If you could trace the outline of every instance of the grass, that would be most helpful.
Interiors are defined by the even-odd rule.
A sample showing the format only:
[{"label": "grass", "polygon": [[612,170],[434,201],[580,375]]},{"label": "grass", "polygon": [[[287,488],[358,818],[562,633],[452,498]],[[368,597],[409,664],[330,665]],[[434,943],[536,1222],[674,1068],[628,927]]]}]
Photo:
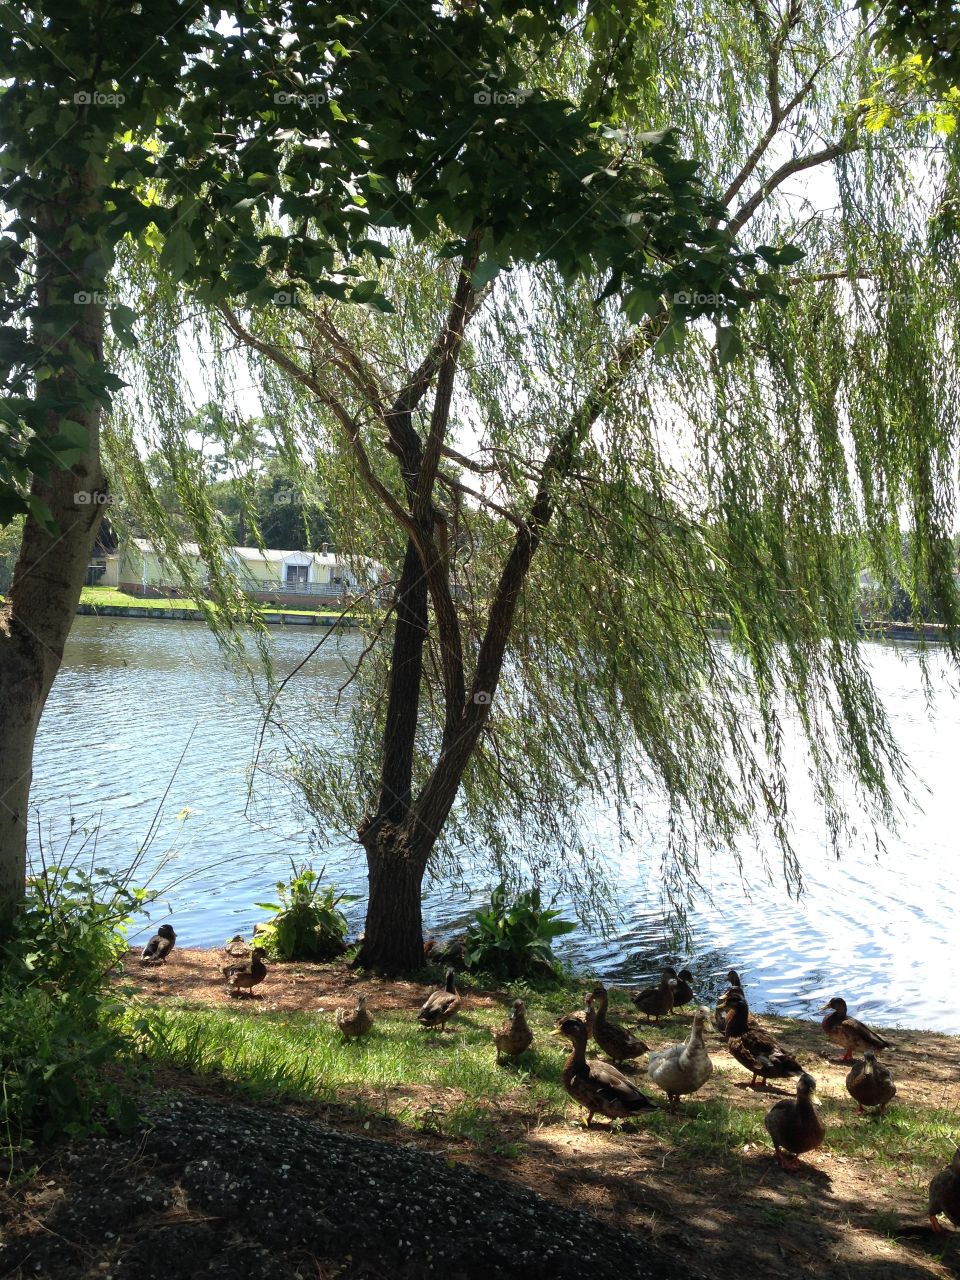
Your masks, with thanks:
[{"label": "grass", "polygon": [[[486,1150],[509,1150],[517,1133],[547,1124],[576,1123],[585,1113],[566,1096],[560,1076],[567,1044],[548,1037],[559,1015],[582,1006],[583,982],[538,990],[518,984],[499,994],[503,1005],[461,1011],[450,1033],[422,1033],[409,1009],[377,1012],[373,1031],[360,1042],[345,1042],[333,1023],[332,1012],[257,1011],[236,1001],[214,1006],[172,1002],[131,1007],[143,1030],[142,1045],[148,1057],[201,1075],[215,1074],[247,1092],[291,1099],[311,1098],[365,1112],[372,1109],[412,1128],[471,1139]],[[894,1172],[899,1179],[919,1185],[951,1146],[958,1119],[955,1107],[890,1105],[885,1116],[858,1117],[840,1078],[821,1075],[820,1102],[831,1152]],[[763,1122],[765,1111],[781,1094],[764,1095],[735,1087],[746,1078],[714,1039],[708,1044],[715,1063],[714,1079],[704,1092],[684,1101],[675,1116],[664,1109],[634,1122],[671,1149],[673,1160],[694,1165],[708,1160],[731,1166],[744,1159],[745,1149],[771,1146]],[[497,1066],[488,1027],[501,1021],[515,996],[524,998],[535,1046],[515,1062]],[[658,1045],[686,1038],[690,1019],[678,1018],[661,1028],[642,1028],[640,1033]],[[612,992],[612,1013],[632,1023],[636,1013],[624,995]],[[801,1025],[786,1019],[764,1018],[774,1029]],[[660,1092],[651,1085],[647,1091],[663,1102]],[[643,1074],[636,1081],[647,1089]]]},{"label": "grass", "polygon": [[568,1101],[559,1076],[563,1054],[547,1036],[560,1010],[570,1008],[570,994],[554,993],[528,1005],[528,1016],[539,1045],[515,1063],[497,1067],[488,1027],[503,1018],[501,1011],[487,1008],[460,1013],[455,1030],[441,1034],[422,1031],[409,1011],[378,1012],[373,1030],[360,1042],[345,1042],[330,1016],[298,1012],[268,1012],[253,1015],[240,1001],[215,1008],[171,1003],[160,1006],[133,1006],[130,1015],[140,1027],[142,1048],[149,1058],[203,1075],[216,1074],[253,1093],[290,1098],[311,1098],[350,1106],[362,1113],[376,1100],[377,1110],[415,1128],[469,1138],[488,1149],[511,1145],[500,1141],[501,1113],[506,1107],[533,1123],[562,1118]]},{"label": "grass", "polygon": [[[105,606],[154,610],[163,610],[171,608],[196,610],[200,607],[195,600],[183,598],[159,599],[140,598],[121,591],[116,588],[97,586],[84,586],[81,591],[80,604],[98,607]],[[262,612],[268,616],[280,614],[299,614],[313,616],[334,618],[339,616],[340,610],[311,609],[283,606],[279,607],[263,607]]]}]

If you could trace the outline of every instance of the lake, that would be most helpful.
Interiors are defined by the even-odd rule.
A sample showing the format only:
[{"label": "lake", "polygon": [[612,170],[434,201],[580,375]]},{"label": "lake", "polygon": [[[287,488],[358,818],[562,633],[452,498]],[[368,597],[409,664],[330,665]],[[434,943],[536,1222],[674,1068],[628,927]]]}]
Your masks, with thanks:
[{"label": "lake", "polygon": [[[661,962],[688,961],[705,993],[717,991],[730,964],[739,970],[754,1008],[808,1016],[832,995],[843,994],[854,1012],[877,1023],[960,1032],[960,986],[956,925],[960,904],[956,759],[960,758],[960,711],[946,657],[935,655],[934,697],[929,713],[913,646],[869,644],[869,666],[920,784],[919,804],[878,858],[867,836],[837,859],[830,855],[823,819],[808,797],[800,752],[796,756],[795,842],[804,874],[804,894],[793,901],[778,878],[769,884],[747,849],[748,879],[741,883],[732,857],[715,858],[700,870],[705,893],[689,915],[690,943],[681,954],[661,898],[656,841],[623,851],[610,836],[605,852],[615,880],[621,919],[610,937],[582,930],[565,941],[564,955],[615,984],[631,984],[655,975]],[[214,638],[198,623],[77,617],[38,735],[32,801],[31,847],[57,853],[71,830],[97,827],[97,865],[127,866],[157,819],[149,857],[172,854],[157,883],[170,888],[152,910],[154,923],[169,911],[183,945],[219,944],[265,917],[253,904],[273,898],[275,880],[289,876],[290,858],[312,857],[311,817],[278,777],[259,772],[250,805],[247,780],[256,749],[260,713],[252,689],[224,663]],[[344,751],[337,697],[361,642],[357,635],[333,634],[290,686],[284,702],[290,713],[309,700],[313,735],[331,752]],[[471,896],[439,885],[424,896],[425,928],[440,936],[460,928],[492,886],[487,882]],[[365,866],[360,848],[341,840],[324,854],[328,874],[342,889],[364,892]],[[313,627],[272,630],[270,642],[278,672],[299,663],[321,636]],[[362,926],[362,901],[347,910],[353,933]],[[600,838],[608,825],[598,814]]]}]

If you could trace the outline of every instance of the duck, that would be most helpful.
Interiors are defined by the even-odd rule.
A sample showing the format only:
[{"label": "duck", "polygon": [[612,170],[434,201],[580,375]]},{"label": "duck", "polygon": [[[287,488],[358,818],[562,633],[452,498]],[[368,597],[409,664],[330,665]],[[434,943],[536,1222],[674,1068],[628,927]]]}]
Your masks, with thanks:
[{"label": "duck", "polygon": [[170,924],[164,923],[159,926],[155,935],[151,937],[143,949],[140,959],[140,964],[165,963],[176,942],[176,933]]},{"label": "duck", "polygon": [[938,1222],[938,1215],[945,1214],[955,1227],[960,1227],[960,1147],[957,1147],[949,1166],[934,1177],[929,1184],[928,1195],[928,1211],[931,1227],[934,1232],[944,1232],[945,1228]]},{"label": "duck", "polygon": [[456,988],[454,970],[448,967],[445,974],[445,986],[432,992],[418,1013],[418,1020],[422,1028],[439,1028],[441,1032],[445,1030],[447,1021],[455,1015],[461,1006],[461,998]]},{"label": "duck", "polygon": [[737,1061],[753,1073],[751,1087],[755,1087],[758,1075],[762,1078],[762,1087],[766,1089],[768,1078],[781,1079],[801,1074],[803,1069],[797,1059],[781,1048],[770,1033],[756,1024],[750,1025],[749,1007],[741,990],[732,989],[726,998],[725,1033],[728,1050]]},{"label": "duck", "polygon": [[891,1072],[877,1060],[876,1054],[869,1050],[864,1053],[863,1062],[856,1062],[847,1075],[845,1083],[848,1092],[858,1103],[858,1113],[863,1115],[865,1106],[877,1106],[882,1117],[886,1106],[897,1093]]},{"label": "duck", "polygon": [[852,1061],[855,1049],[861,1053],[867,1050],[878,1052],[895,1047],[891,1043],[856,1018],[848,1016],[846,1003],[844,999],[837,997],[830,1000],[820,1011],[828,1013],[822,1024],[822,1029],[829,1040],[846,1050],[844,1055],[835,1061],[845,1062]]},{"label": "duck", "polygon": [[367,996],[363,995],[358,995],[354,1009],[338,1007],[335,1012],[335,1021],[346,1040],[358,1039],[367,1034],[373,1026],[373,1019],[366,1007]]},{"label": "duck", "polygon": [[533,1042],[533,1034],[525,1018],[525,1006],[522,1000],[518,999],[514,1001],[511,1015],[499,1028],[490,1028],[496,1048],[496,1062],[499,1066],[503,1057],[516,1057],[528,1050]]},{"label": "duck", "polygon": [[586,1061],[586,1047],[588,1035],[585,1021],[575,1016],[568,1016],[560,1020],[550,1035],[566,1037],[571,1042],[572,1050],[563,1068],[562,1077],[564,1087],[569,1096],[587,1110],[587,1128],[591,1126],[593,1115],[598,1112],[612,1121],[616,1119],[626,1119],[644,1112],[658,1109],[657,1104],[645,1094],[613,1065],[601,1060]]},{"label": "duck", "polygon": [[728,996],[734,991],[743,992],[742,982],[737,971],[731,968],[725,976],[729,987],[719,997],[715,1008],[714,1021],[716,1028],[721,1034],[725,1034],[726,1002]]},{"label": "duck", "polygon": [[223,949],[226,954],[236,958],[248,958],[250,954],[250,948],[241,934],[235,935],[225,943]]},{"label": "duck", "polygon": [[795,1099],[781,1099],[765,1114],[764,1123],[774,1144],[776,1158],[783,1168],[796,1168],[800,1165],[799,1156],[816,1149],[822,1144],[825,1136],[825,1126],[817,1113],[814,1101],[816,1082],[808,1073],[802,1072],[797,1083]]},{"label": "duck", "polygon": [[694,995],[692,984],[694,980],[693,975],[688,969],[684,968],[678,973],[671,969],[665,970],[678,982],[674,994],[674,1008],[685,1006],[693,1001]]},{"label": "duck", "polygon": [[638,1057],[648,1052],[649,1047],[620,1024],[607,1020],[608,994],[605,985],[598,983],[591,994],[594,1010],[592,1036],[599,1048],[609,1056],[615,1064]]},{"label": "duck", "polygon": [[677,985],[677,979],[670,976],[671,971],[664,970],[659,984],[636,990],[631,993],[631,998],[638,1011],[646,1013],[648,1023],[653,1016],[659,1024],[660,1017],[671,1012],[674,1004],[674,995]]},{"label": "duck", "polygon": [[671,1111],[675,1111],[681,1095],[695,1093],[711,1077],[714,1067],[706,1049],[703,1036],[704,1028],[709,1018],[709,1011],[704,1005],[694,1013],[692,1029],[685,1042],[677,1043],[651,1053],[648,1061],[647,1076],[667,1094]]},{"label": "duck", "polygon": [[267,973],[267,968],[263,962],[266,952],[261,948],[255,947],[248,962],[224,967],[222,971],[229,987],[231,996],[238,996],[241,990],[246,989],[252,998],[252,988],[262,983]]}]

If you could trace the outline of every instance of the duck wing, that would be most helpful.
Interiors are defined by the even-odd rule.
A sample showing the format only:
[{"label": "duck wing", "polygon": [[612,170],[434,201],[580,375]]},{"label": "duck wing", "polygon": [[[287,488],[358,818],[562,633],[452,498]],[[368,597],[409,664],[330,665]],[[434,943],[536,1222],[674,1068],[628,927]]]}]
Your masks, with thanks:
[{"label": "duck wing", "polygon": [[591,1090],[597,1100],[607,1106],[618,1107],[631,1111],[658,1109],[656,1104],[631,1081],[612,1065],[601,1061],[594,1060],[587,1064],[587,1073]]}]

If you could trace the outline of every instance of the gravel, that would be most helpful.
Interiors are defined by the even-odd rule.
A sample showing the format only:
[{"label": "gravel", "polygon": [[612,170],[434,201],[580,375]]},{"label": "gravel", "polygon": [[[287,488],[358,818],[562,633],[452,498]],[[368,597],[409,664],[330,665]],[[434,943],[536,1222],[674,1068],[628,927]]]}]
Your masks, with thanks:
[{"label": "gravel", "polygon": [[309,1119],[185,1094],[164,1095],[147,1107],[145,1127],[131,1137],[90,1139],[61,1148],[43,1164],[48,1188],[41,1206],[17,1215],[0,1234],[0,1276],[47,1277],[58,1280],[176,1280],[192,1278],[291,1280],[295,1277],[441,1278],[451,1280],[497,1280],[501,1277],[613,1280],[688,1280],[689,1275],[643,1240],[531,1193],[414,1149],[332,1131]]}]

